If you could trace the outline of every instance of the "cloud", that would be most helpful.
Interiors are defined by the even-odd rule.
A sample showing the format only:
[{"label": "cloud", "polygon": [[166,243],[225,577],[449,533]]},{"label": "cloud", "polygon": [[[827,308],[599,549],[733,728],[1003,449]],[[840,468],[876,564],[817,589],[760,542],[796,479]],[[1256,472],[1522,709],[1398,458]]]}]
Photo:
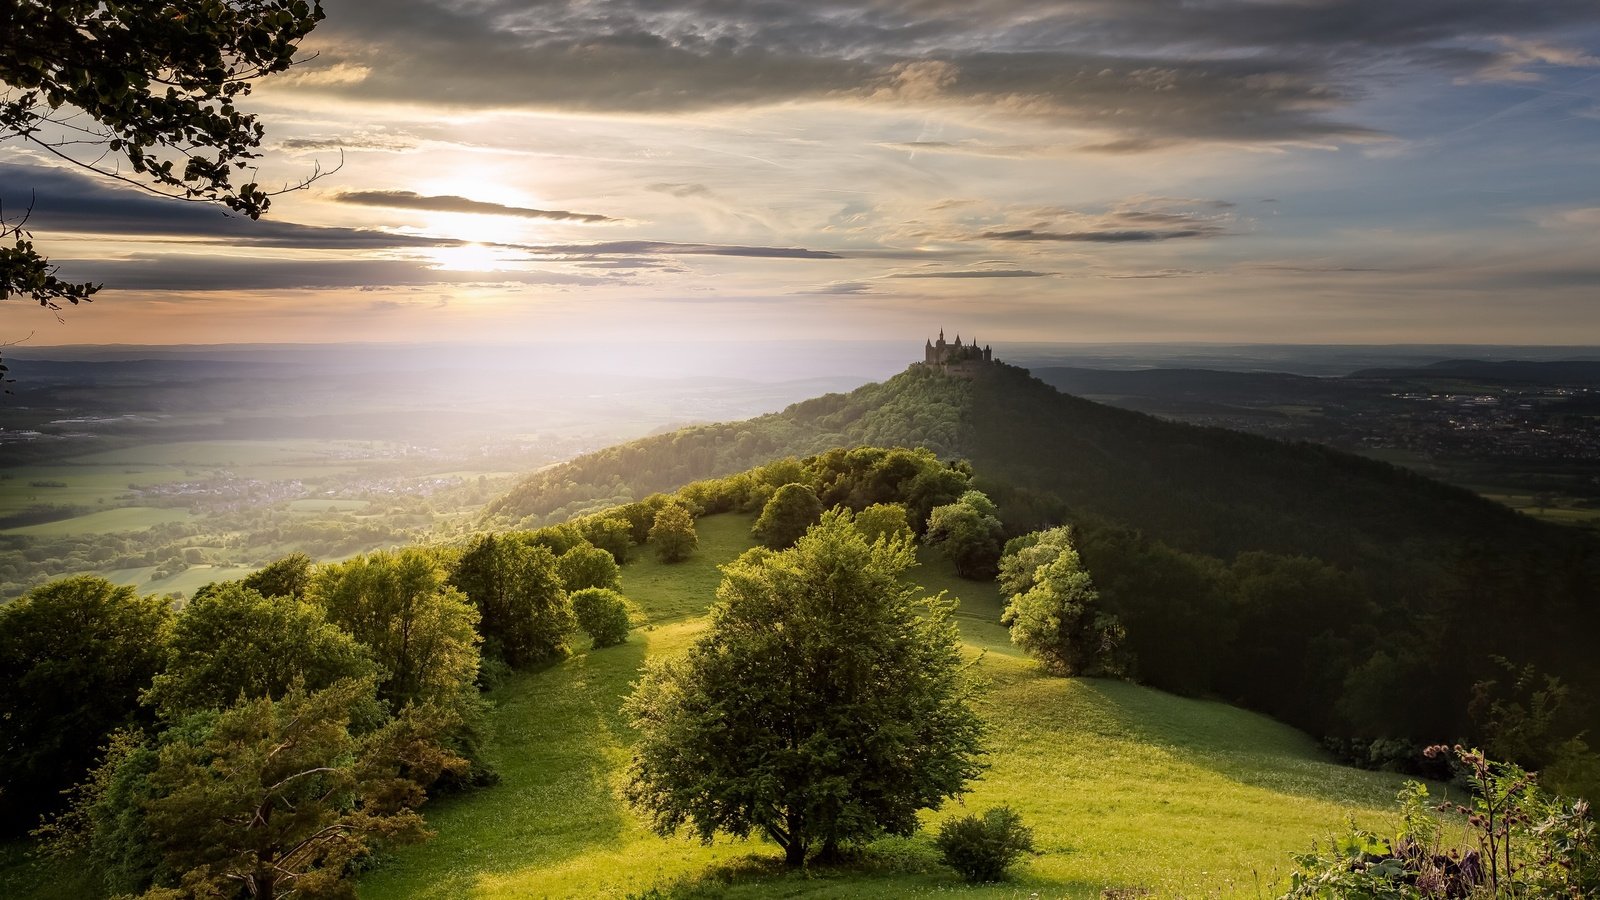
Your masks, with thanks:
[{"label": "cloud", "polygon": [[1055,273],[1010,269],[999,269],[997,270],[965,270],[895,273],[888,277],[903,279],[970,279],[993,278],[1035,278],[1048,277]]},{"label": "cloud", "polygon": [[593,256],[695,255],[782,259],[843,259],[841,255],[835,252],[808,249],[695,243],[680,243],[646,240],[627,240],[584,244],[549,245],[531,246],[523,248],[540,255],[588,258]]},{"label": "cloud", "polygon": [[847,282],[836,282],[813,289],[792,292],[799,295],[850,296],[873,294],[878,292],[870,282],[849,281]]},{"label": "cloud", "polygon": [[1014,243],[1152,243],[1176,240],[1215,238],[1232,234],[1230,227],[1236,221],[1235,204],[1224,200],[1144,196],[1131,198],[1103,210],[1044,209],[1031,211],[1041,219],[1028,225],[1008,228],[988,228],[978,234],[978,239]]},{"label": "cloud", "polygon": [[1531,67],[1600,68],[1600,58],[1579,48],[1502,35],[1498,40],[1504,49],[1498,53],[1486,54],[1484,64],[1467,79],[1513,83],[1529,83],[1543,80],[1543,75]]},{"label": "cloud", "polygon": [[981,237],[987,240],[1033,242],[1143,243],[1189,238],[1213,236],[1216,232],[1209,232],[1196,229],[1184,229],[1169,231],[1141,230],[1124,230],[1057,232],[1038,231],[1031,229],[1017,229],[1008,231],[992,231],[983,233]]},{"label": "cloud", "polygon": [[1054,155],[1066,149],[1040,145],[998,145],[975,140],[945,141],[919,141],[883,142],[877,145],[886,149],[917,153],[922,152],[957,155],[1014,159],[1026,159]]},{"label": "cloud", "polygon": [[580,213],[564,210],[551,210],[511,206],[451,195],[429,196],[402,190],[342,191],[333,195],[335,201],[348,204],[448,212],[483,214],[586,223],[613,223],[620,220],[603,215]]},{"label": "cloud", "polygon": [[647,186],[646,190],[653,192],[667,194],[678,198],[701,197],[713,196],[714,192],[704,184],[694,183],[655,183]]},{"label": "cloud", "polygon": [[[869,4],[838,0],[784,3],[767,0],[550,0],[536,4],[510,0],[346,0],[311,37],[320,59],[294,73],[291,88],[411,104],[649,114],[769,106],[800,101],[964,108],[986,116],[1010,114],[1103,133],[1080,148],[1095,153],[1139,153],[1194,141],[1322,144],[1379,139],[1380,133],[1339,115],[1400,69],[1445,67],[1464,74],[1507,63],[1483,47],[1497,44],[1512,57],[1545,65],[1583,65],[1584,55],[1559,52],[1544,38],[1600,22],[1600,5],[1590,0],[1248,0],[1111,2],[1107,0],[882,0]],[[987,153],[978,145],[944,147],[943,152]]]},{"label": "cloud", "polygon": [[544,271],[516,270],[488,272],[471,272],[434,268],[420,261],[381,259],[273,259],[198,256],[186,254],[140,254],[117,260],[55,260],[72,279],[103,282],[109,290],[189,292],[221,292],[259,290],[312,290],[448,284],[511,283],[551,285],[601,285],[608,280],[595,276]]},{"label": "cloud", "polygon": [[277,149],[291,153],[307,153],[340,150],[388,152],[405,152],[417,148],[417,141],[409,136],[383,132],[361,131],[345,135],[330,137],[306,137],[285,139],[277,144]]},{"label": "cloud", "polygon": [[19,210],[31,198],[33,206],[27,226],[34,231],[97,234],[146,238],[162,237],[195,241],[278,248],[363,250],[460,246],[463,241],[356,228],[311,226],[267,218],[254,221],[242,216],[230,216],[215,205],[164,198],[63,169],[40,166],[0,165],[0,198],[9,210]]}]

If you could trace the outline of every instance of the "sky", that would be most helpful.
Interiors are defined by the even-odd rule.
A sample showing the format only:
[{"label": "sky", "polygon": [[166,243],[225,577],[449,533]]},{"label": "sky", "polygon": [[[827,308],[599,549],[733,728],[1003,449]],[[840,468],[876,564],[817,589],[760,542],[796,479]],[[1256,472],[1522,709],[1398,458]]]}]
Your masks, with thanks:
[{"label": "sky", "polygon": [[156,198],[53,160],[12,140],[0,141],[0,198],[9,212],[32,200],[29,228],[65,278],[105,283],[92,305],[55,314],[14,301],[0,305],[0,344],[388,341],[923,339],[940,329],[985,341],[1600,344],[1600,4],[1592,0],[782,0],[327,0],[327,16],[303,46],[304,63],[262,82],[246,104],[266,125],[261,181],[279,184],[338,167],[252,223],[207,206]]}]

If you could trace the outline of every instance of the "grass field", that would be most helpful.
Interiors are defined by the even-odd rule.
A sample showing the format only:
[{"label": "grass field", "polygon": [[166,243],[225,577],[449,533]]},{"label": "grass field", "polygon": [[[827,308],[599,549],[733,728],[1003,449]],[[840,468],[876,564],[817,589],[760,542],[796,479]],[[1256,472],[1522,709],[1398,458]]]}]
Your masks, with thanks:
[{"label": "grass field", "polygon": [[996,619],[1000,604],[992,586],[959,581],[944,563],[931,561],[912,573],[919,585],[963,596],[960,625],[989,687],[982,707],[992,726],[990,768],[963,803],[925,816],[927,826],[953,814],[1009,803],[1034,827],[1040,852],[1011,883],[970,889],[936,863],[926,829],[916,838],[881,840],[858,866],[787,873],[776,866],[777,848],[758,842],[720,841],[712,846],[650,834],[619,799],[630,735],[617,710],[645,658],[686,649],[703,623],[695,619],[711,600],[718,565],[748,547],[748,516],[714,516],[700,521],[701,554],[671,568],[646,558],[624,569],[624,587],[656,623],[620,647],[576,654],[552,668],[510,680],[491,695],[498,705],[490,754],[503,779],[496,787],[435,803],[426,811],[437,836],[428,844],[395,852],[360,884],[364,898],[624,897],[632,894],[659,897],[893,897],[953,893],[976,897],[1099,897],[1105,888],[1146,889],[1161,897],[1271,897],[1294,852],[1353,818],[1374,825],[1386,823],[1399,778],[1337,767],[1305,735],[1263,717],[1215,703],[1183,699],[1119,682],[1045,677],[1012,649]]},{"label": "grass field", "polygon": [[89,507],[112,504],[128,493],[130,484],[155,485],[184,480],[184,471],[160,466],[129,464],[98,464],[94,465],[61,465],[12,467],[0,471],[0,517],[10,516],[36,506]]},{"label": "grass field", "polygon": [[191,520],[192,515],[187,509],[179,509],[135,506],[114,508],[51,522],[8,529],[0,532],[2,534],[47,537],[96,534],[142,530],[157,525]]},{"label": "grass field", "polygon": [[[576,653],[545,670],[513,676],[489,695],[496,705],[486,754],[502,779],[493,787],[439,800],[424,808],[435,837],[426,844],[388,851],[359,883],[366,900],[565,897],[716,898],[884,898],[954,894],[979,898],[1100,898],[1109,887],[1128,897],[1275,897],[1294,853],[1353,819],[1380,828],[1393,821],[1392,798],[1400,778],[1335,766],[1304,734],[1260,716],[1221,704],[1180,698],[1116,681],[1048,678],[1013,649],[997,620],[1000,604],[993,584],[960,581],[945,562],[929,555],[910,578],[930,591],[961,597],[958,620],[977,672],[988,684],[980,707],[991,726],[989,768],[962,802],[925,815],[922,834],[878,841],[852,866],[785,872],[777,848],[761,841],[720,840],[713,845],[650,833],[619,798],[632,738],[618,710],[645,659],[685,650],[701,630],[719,578],[717,568],[749,547],[749,516],[721,515],[699,521],[701,550],[688,562],[667,566],[646,555],[624,567],[624,589],[652,618],[621,647]],[[1033,827],[1039,854],[1020,865],[1010,883],[970,888],[936,862],[930,833],[943,818],[1008,803]],[[0,896],[63,900],[95,896],[81,872],[25,861],[20,845],[0,846]],[[231,570],[195,568],[186,573],[204,581],[238,576]]]}]

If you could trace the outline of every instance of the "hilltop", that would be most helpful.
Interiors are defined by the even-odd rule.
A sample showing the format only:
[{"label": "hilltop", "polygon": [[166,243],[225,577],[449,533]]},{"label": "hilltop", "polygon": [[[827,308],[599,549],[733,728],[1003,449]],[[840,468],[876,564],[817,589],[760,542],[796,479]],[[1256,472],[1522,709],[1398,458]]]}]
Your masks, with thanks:
[{"label": "hilltop", "polygon": [[739,422],[691,427],[592,453],[532,475],[488,508],[492,516],[539,525],[705,478],[725,476],[777,458],[810,455],[839,445],[926,446],[943,457],[969,459],[985,488],[996,494],[1007,521],[1020,528],[1058,519],[1095,520],[1130,525],[1185,550],[1222,555],[1248,550],[1302,553],[1346,565],[1402,562],[1407,568],[1447,547],[1473,541],[1533,543],[1554,538],[1552,532],[1487,500],[1394,466],[1308,444],[1289,444],[1225,430],[1180,424],[1063,394],[1019,368],[995,362],[976,375],[955,378],[920,363],[882,383],[797,403],[780,412]]}]

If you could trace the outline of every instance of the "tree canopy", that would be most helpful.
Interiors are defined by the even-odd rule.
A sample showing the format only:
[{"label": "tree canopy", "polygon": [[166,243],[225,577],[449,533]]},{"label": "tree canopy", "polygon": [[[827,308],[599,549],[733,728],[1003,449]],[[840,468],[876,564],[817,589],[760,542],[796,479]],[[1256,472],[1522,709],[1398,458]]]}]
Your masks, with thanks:
[{"label": "tree canopy", "polygon": [[426,798],[425,788],[445,773],[464,773],[468,763],[445,748],[438,737],[458,725],[444,709],[410,707],[380,727],[362,726],[377,706],[371,679],[347,679],[311,693],[297,685],[279,699],[249,699],[220,712],[203,712],[145,742],[122,735],[93,779],[80,791],[73,813],[55,824],[57,852],[80,853],[118,894],[142,890],[148,898],[352,896],[351,867],[380,843],[411,842],[427,835],[416,809]]},{"label": "tree canopy", "polygon": [[343,630],[328,622],[323,608],[286,596],[265,597],[255,590],[233,582],[196,598],[186,607],[173,626],[167,663],[144,697],[156,709],[170,722],[197,711],[227,708],[240,698],[279,698],[295,683],[308,690],[319,690],[343,679],[366,677],[376,673],[369,651]]},{"label": "tree canopy", "polygon": [[1009,598],[1001,622],[1011,628],[1012,641],[1040,662],[1047,671],[1059,675],[1121,675],[1124,671],[1121,646],[1126,632],[1118,619],[1102,609],[1098,594],[1072,545],[1069,528],[1057,528],[1041,533],[1035,542],[1022,546],[1001,561],[1000,585]]},{"label": "tree canopy", "polygon": [[752,529],[752,535],[769,549],[779,550],[793,545],[821,516],[823,507],[815,492],[806,484],[790,483],[779,487],[766,504]]},{"label": "tree canopy", "polygon": [[511,536],[488,534],[478,539],[462,554],[451,575],[451,583],[473,603],[481,616],[479,628],[484,638],[486,652],[516,669],[564,653],[567,639],[575,624],[555,555],[544,546]]},{"label": "tree canopy", "polygon": [[325,608],[329,619],[369,647],[385,675],[379,686],[380,697],[398,702],[450,701],[473,684],[478,669],[477,632],[478,612],[461,592],[447,584],[445,571],[433,555],[417,547],[394,552],[379,552],[319,568],[306,592],[309,600]]},{"label": "tree canopy", "polygon": [[926,532],[927,543],[941,550],[953,563],[959,575],[969,578],[992,577],[1001,554],[1003,531],[994,503],[982,492],[970,490],[963,493],[956,502],[936,507],[930,512]]},{"label": "tree canopy", "polygon": [[698,539],[692,514],[682,502],[671,502],[662,506],[655,516],[649,534],[649,541],[655,548],[658,558],[665,562],[678,562],[688,558],[698,547]]},{"label": "tree canopy", "polygon": [[867,544],[842,512],[830,512],[792,548],[782,551],[756,550],[726,567],[708,630],[684,657],[653,663],[625,707],[639,735],[626,794],[662,834],[686,827],[707,841],[720,832],[743,837],[757,830],[783,847],[787,863],[799,866],[813,849],[830,849],[885,833],[910,834],[917,826],[917,813],[957,795],[979,771],[983,726],[969,703],[971,693],[948,604],[921,598],[899,578],[915,561],[909,540]]},{"label": "tree canopy", "polygon": [[34,826],[40,814],[60,806],[60,793],[81,779],[94,763],[109,732],[145,720],[138,696],[163,664],[172,615],[165,600],[138,596],[132,588],[115,586],[102,578],[83,576],[48,583],[0,609],[0,829],[9,830]]}]

